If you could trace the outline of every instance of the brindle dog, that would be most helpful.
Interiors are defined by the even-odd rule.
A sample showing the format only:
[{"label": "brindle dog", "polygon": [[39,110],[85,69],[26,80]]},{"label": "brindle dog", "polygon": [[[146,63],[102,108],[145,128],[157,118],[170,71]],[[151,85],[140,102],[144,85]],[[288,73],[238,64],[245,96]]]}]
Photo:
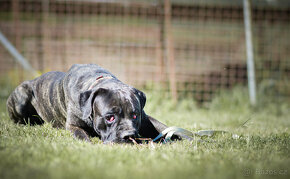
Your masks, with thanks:
[{"label": "brindle dog", "polygon": [[121,82],[113,74],[97,65],[93,64],[76,64],[71,67],[68,72],[48,72],[37,78],[30,81],[25,81],[16,88],[9,97],[7,101],[7,105],[9,116],[16,123],[33,125],[51,121],[53,127],[64,128],[71,131],[75,137],[83,140],[90,141],[90,136],[98,136],[104,143],[111,142],[121,143],[130,141],[129,139],[139,136],[150,138],[154,138],[162,131],[168,127],[155,119],[151,117],[144,112],[146,97],[144,93],[132,87]]}]

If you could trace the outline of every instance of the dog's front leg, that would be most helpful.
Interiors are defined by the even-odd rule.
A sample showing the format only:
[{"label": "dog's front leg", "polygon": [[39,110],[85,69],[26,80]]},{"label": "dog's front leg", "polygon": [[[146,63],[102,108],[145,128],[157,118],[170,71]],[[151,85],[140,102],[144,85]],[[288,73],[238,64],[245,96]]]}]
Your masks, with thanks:
[{"label": "dog's front leg", "polygon": [[144,137],[153,138],[155,138],[161,132],[165,129],[167,128],[167,126],[159,121],[148,115],[147,116],[143,110],[143,112],[141,122],[141,126],[139,130],[139,134]]},{"label": "dog's front leg", "polygon": [[68,130],[72,133],[74,138],[80,139],[89,142],[91,142],[89,138],[89,136],[86,130],[85,129],[87,126],[84,121],[80,119],[75,115],[71,112],[74,111],[69,107],[68,107],[66,123],[65,128],[66,126],[66,130]]},{"label": "dog's front leg", "polygon": [[166,129],[167,127],[167,126],[154,118],[148,115],[146,115],[146,116],[148,120],[149,122],[150,120],[150,122],[155,128],[158,132],[159,133]]},{"label": "dog's front leg", "polygon": [[91,142],[87,133],[84,129],[80,128],[80,127],[69,124],[66,125],[66,130],[69,130],[71,133],[72,131],[72,133],[74,137],[75,138],[87,141],[87,142]]}]

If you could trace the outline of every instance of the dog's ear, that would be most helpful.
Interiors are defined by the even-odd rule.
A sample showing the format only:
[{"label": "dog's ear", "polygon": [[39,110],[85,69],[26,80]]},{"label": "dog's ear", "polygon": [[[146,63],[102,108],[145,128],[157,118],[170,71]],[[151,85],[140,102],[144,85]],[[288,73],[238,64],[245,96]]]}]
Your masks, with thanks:
[{"label": "dog's ear", "polygon": [[94,102],[96,96],[99,95],[106,93],[108,90],[109,89],[100,88],[96,90],[95,89],[91,90],[88,90],[84,92],[80,93],[79,102],[80,108],[82,115],[82,119],[88,119],[92,112],[93,101]]},{"label": "dog's ear", "polygon": [[135,92],[135,93],[137,96],[140,102],[141,108],[142,109],[143,109],[146,103],[146,95],[141,91],[136,89]]}]

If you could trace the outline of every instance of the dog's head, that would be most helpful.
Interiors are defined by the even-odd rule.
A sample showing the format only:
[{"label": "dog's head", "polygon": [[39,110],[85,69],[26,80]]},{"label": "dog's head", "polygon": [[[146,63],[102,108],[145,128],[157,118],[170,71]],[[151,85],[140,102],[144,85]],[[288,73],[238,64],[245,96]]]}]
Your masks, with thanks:
[{"label": "dog's head", "polygon": [[139,127],[140,129],[142,115],[146,100],[146,97],[144,93],[134,88],[127,86],[129,87],[117,88],[118,89],[110,88],[99,88],[95,90],[91,90],[81,94],[80,98],[81,104],[81,110],[83,114],[83,119],[90,118],[92,122],[94,129],[104,143],[114,142],[118,143],[127,142],[132,142],[128,139],[137,137]]}]

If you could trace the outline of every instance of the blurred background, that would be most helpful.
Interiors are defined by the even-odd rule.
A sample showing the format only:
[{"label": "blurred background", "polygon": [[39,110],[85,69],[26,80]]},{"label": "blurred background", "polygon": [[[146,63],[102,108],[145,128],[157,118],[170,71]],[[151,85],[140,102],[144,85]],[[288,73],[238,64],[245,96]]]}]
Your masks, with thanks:
[{"label": "blurred background", "polygon": [[[191,98],[200,104],[210,102],[214,96],[224,89],[231,89],[236,86],[248,86],[245,28],[242,0],[80,0],[0,0],[0,31],[36,71],[43,73],[49,71],[67,71],[73,63],[95,63],[109,70],[124,82],[141,89],[152,90],[160,90],[169,93],[174,99]],[[257,91],[262,92],[265,98],[269,95],[279,98],[290,99],[290,0],[251,0],[251,13],[252,37]],[[17,84],[24,80],[31,79],[32,70],[26,70],[7,50],[4,45],[0,43],[0,95],[5,98]]]}]

